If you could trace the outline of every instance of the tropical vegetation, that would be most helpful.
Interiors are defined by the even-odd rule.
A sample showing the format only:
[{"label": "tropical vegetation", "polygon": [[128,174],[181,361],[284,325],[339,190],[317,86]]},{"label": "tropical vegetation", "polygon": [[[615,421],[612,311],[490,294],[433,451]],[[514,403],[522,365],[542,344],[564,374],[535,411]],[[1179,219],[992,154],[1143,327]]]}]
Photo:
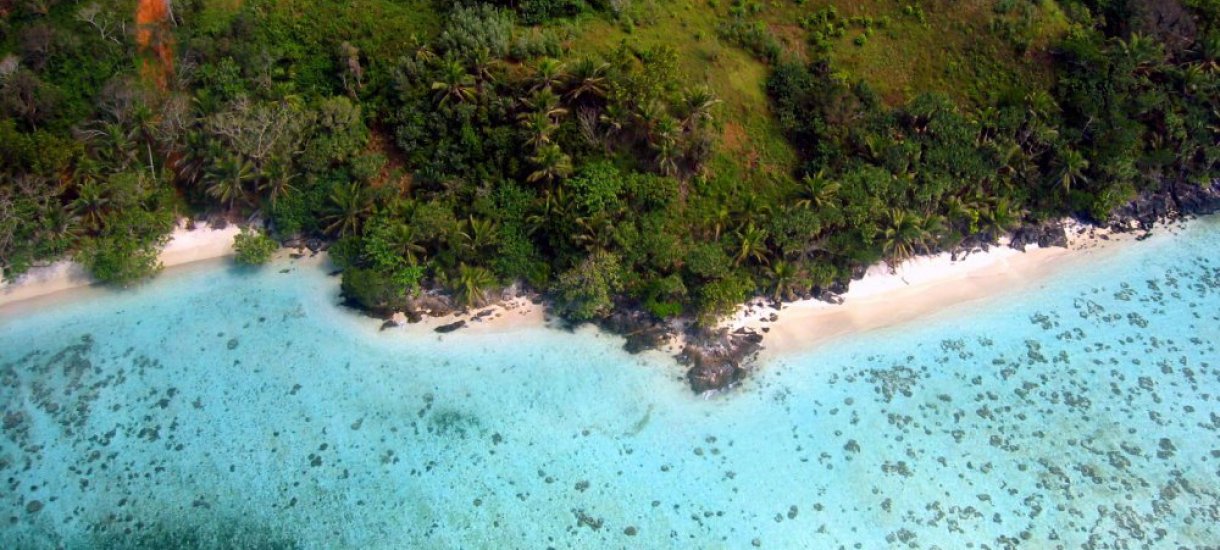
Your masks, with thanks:
[{"label": "tropical vegetation", "polygon": [[[494,289],[517,281],[548,293],[559,313],[575,321],[597,319],[621,308],[641,309],[660,319],[688,315],[709,323],[755,293],[783,301],[834,287],[863,265],[994,239],[1021,224],[1071,214],[1103,222],[1117,206],[1166,184],[1213,182],[1220,154],[1220,3],[1200,0],[989,0],[900,2],[816,0],[591,0],[465,1],[179,0],[162,20],[134,24],[134,1],[0,0],[0,267],[9,279],[40,263],[71,255],[105,281],[132,282],[157,270],[156,253],[179,216],[263,219],[275,239],[326,238],[350,301],[371,309],[393,309],[418,291],[444,291],[470,307],[488,302]],[[268,256],[266,237],[246,232],[237,244],[243,258],[256,264]]]}]

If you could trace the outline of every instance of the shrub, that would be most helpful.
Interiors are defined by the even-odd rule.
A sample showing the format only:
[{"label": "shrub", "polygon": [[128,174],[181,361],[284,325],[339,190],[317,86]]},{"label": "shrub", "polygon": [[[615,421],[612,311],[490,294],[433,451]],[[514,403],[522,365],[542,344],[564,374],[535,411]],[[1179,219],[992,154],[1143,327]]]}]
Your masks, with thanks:
[{"label": "shrub", "polygon": [[236,260],[240,263],[250,265],[261,265],[267,263],[273,254],[279,247],[279,243],[268,235],[260,231],[248,228],[244,228],[234,239],[234,247],[236,254]]},{"label": "shrub", "polygon": [[564,317],[576,321],[587,321],[609,313],[613,305],[612,296],[621,290],[621,267],[618,257],[612,254],[603,252],[589,256],[578,265],[560,276],[553,289],[557,309]]},{"label": "shrub", "polygon": [[392,311],[406,294],[399,290],[391,277],[371,269],[352,268],[344,271],[342,275],[341,288],[341,294],[347,301],[351,305],[374,312],[382,313]]}]

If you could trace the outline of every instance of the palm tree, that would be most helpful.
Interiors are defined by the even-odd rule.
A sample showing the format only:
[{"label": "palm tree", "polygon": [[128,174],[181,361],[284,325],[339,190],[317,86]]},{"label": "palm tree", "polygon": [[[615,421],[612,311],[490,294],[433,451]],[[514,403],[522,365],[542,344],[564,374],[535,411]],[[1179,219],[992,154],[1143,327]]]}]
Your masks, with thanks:
[{"label": "palm tree", "polygon": [[95,181],[90,181],[79,187],[76,198],[71,204],[74,213],[81,218],[86,228],[93,231],[100,230],[104,223],[106,210],[109,204],[109,198],[103,186]]},{"label": "palm tree", "polygon": [[538,168],[526,178],[530,183],[543,182],[549,185],[560,179],[565,178],[571,174],[573,170],[571,158],[562,151],[557,144],[549,144],[540,148],[534,156],[530,157],[530,161]]},{"label": "palm tree", "polygon": [[549,223],[559,220],[567,220],[571,202],[567,199],[563,186],[544,191],[544,198],[540,208],[526,217],[527,234],[534,235]]},{"label": "palm tree", "polygon": [[1073,186],[1089,180],[1084,174],[1090,165],[1089,161],[1079,152],[1068,147],[1061,155],[1059,160],[1060,168],[1060,175],[1058,179],[1059,184],[1065,193],[1070,192]]},{"label": "palm tree", "polygon": [[519,124],[525,129],[527,134],[526,145],[537,151],[543,146],[551,143],[551,136],[558,127],[550,116],[541,111],[532,111],[519,115]]},{"label": "palm tree", "polygon": [[495,243],[497,236],[497,224],[491,220],[481,219],[470,216],[466,222],[462,231],[458,235],[460,245],[473,256],[477,256],[481,251]]},{"label": "palm tree", "polygon": [[726,203],[720,201],[712,215],[713,233],[713,240],[719,240],[724,229],[728,226],[731,220],[732,212]]},{"label": "palm tree", "polygon": [[590,58],[584,58],[573,67],[569,79],[570,84],[566,93],[571,100],[576,101],[586,97],[598,99],[604,98],[607,94],[606,79],[606,73],[610,64],[597,62]]},{"label": "palm tree", "polygon": [[599,117],[600,121],[607,126],[607,136],[618,133],[628,126],[633,117],[632,113],[620,104],[616,103],[609,103]]},{"label": "palm tree", "polygon": [[1154,66],[1165,61],[1165,53],[1161,44],[1156,40],[1139,33],[1134,33],[1126,40],[1118,40],[1119,47],[1126,56],[1131,59],[1135,66],[1134,73],[1139,74],[1145,74],[1151,71]]},{"label": "palm tree", "polygon": [[659,169],[665,176],[675,176],[678,172],[678,161],[680,153],[677,145],[678,125],[673,118],[667,116],[659,120],[656,126],[655,137],[651,145],[658,153],[656,161]]},{"label": "palm tree", "polygon": [[364,186],[357,182],[350,183],[336,187],[331,193],[329,211],[323,219],[330,223],[325,229],[326,233],[336,234],[340,236],[354,235],[359,233],[363,220],[372,210],[372,201]]},{"label": "palm tree", "polygon": [[75,182],[79,185],[83,185],[87,183],[99,181],[104,171],[102,164],[93,155],[81,155],[74,164],[72,168],[72,176],[70,180]]},{"label": "palm tree", "polygon": [[636,121],[646,139],[652,144],[656,143],[657,136],[656,131],[660,122],[669,116],[664,107],[659,101],[652,101],[643,104],[638,107],[634,113]]},{"label": "palm tree", "polygon": [[219,200],[224,205],[231,210],[237,203],[246,201],[248,194],[246,184],[254,179],[254,170],[250,162],[236,153],[229,153],[220,157],[208,168],[206,178],[211,181],[207,188],[208,195]]},{"label": "palm tree", "polygon": [[43,215],[38,221],[38,232],[39,240],[43,243],[50,243],[53,250],[62,251],[68,249],[81,235],[80,219],[70,206],[56,204],[44,211]]},{"label": "palm tree", "polygon": [[540,112],[553,119],[557,119],[561,118],[568,113],[568,110],[560,105],[560,97],[553,92],[549,87],[535,92],[532,97],[523,102],[533,110]]},{"label": "palm tree", "polygon": [[735,258],[735,264],[740,265],[748,259],[752,259],[762,264],[769,263],[767,258],[768,252],[766,241],[767,235],[765,231],[756,227],[752,221],[744,229],[737,232],[739,240],[739,244]]},{"label": "palm tree", "polygon": [[155,171],[153,148],[154,144],[158,144],[159,137],[162,133],[158,123],[158,119],[151,108],[146,105],[138,105],[133,111],[131,115],[132,136],[140,138],[144,141],[144,148],[150,168]]},{"label": "palm tree", "polygon": [[972,234],[977,232],[977,226],[979,215],[973,204],[969,204],[959,196],[951,196],[945,201],[944,210],[948,224],[952,227],[958,226],[960,222],[964,222],[966,227],[964,234]]},{"label": "palm tree", "polygon": [[415,60],[422,62],[428,62],[436,59],[436,54],[432,50],[426,41],[422,40],[416,34],[412,34],[409,39],[409,41],[414,47],[413,56]]},{"label": "palm tree", "polygon": [[918,218],[920,228],[920,232],[924,237],[923,245],[927,248],[930,243],[934,244],[945,236],[948,227],[948,223],[946,217],[939,214],[934,213]]},{"label": "palm tree", "polygon": [[426,257],[427,249],[422,243],[413,227],[406,223],[398,222],[392,225],[389,230],[388,240],[391,246],[401,254],[407,261],[410,265],[417,265],[420,261]]},{"label": "palm tree", "polygon": [[711,110],[717,104],[721,102],[707,86],[699,86],[691,90],[683,96],[680,108],[682,112],[681,125],[685,130],[690,131],[712,120]]},{"label": "palm tree", "polygon": [[1187,65],[1181,68],[1178,74],[1179,79],[1185,92],[1195,94],[1201,87],[1205,86],[1211,81],[1213,77],[1207,73],[1203,65],[1200,63]]},{"label": "palm tree", "polygon": [[99,129],[86,132],[86,136],[92,139],[100,139],[102,143],[96,147],[97,155],[108,167],[115,171],[123,170],[138,162],[140,152],[135,137],[135,131],[125,129],[117,123],[106,123]]},{"label": "palm tree", "polygon": [[897,208],[891,208],[888,214],[887,225],[883,233],[883,251],[889,260],[892,266],[913,256],[917,247],[923,245],[927,239],[927,234],[916,216],[904,210]]},{"label": "palm tree", "polygon": [[496,278],[488,269],[478,266],[472,266],[462,263],[459,267],[456,277],[450,281],[456,296],[462,304],[468,307],[476,307],[486,301],[486,290],[496,284]]},{"label": "palm tree", "polygon": [[994,205],[980,210],[981,229],[994,237],[1005,233],[1018,225],[1024,213],[1019,207],[1014,207],[1007,198],[998,198]]},{"label": "palm tree", "polygon": [[747,193],[743,196],[736,212],[741,219],[746,220],[754,220],[763,218],[771,214],[773,210],[771,205],[758,193]]},{"label": "palm tree", "polygon": [[199,180],[205,176],[210,162],[224,153],[215,140],[209,139],[205,133],[197,131],[187,132],[182,157],[174,166],[180,176],[187,184],[194,186]]},{"label": "palm tree", "polygon": [[449,101],[463,102],[473,100],[475,96],[475,91],[473,79],[459,61],[450,58],[442,64],[440,80],[434,81],[431,86],[432,90],[436,91],[439,103],[444,104]]},{"label": "palm tree", "polygon": [[807,175],[802,178],[800,195],[796,203],[798,207],[821,210],[835,204],[841,184],[831,181],[825,177],[825,169],[811,175]]},{"label": "palm tree", "polygon": [[1205,38],[1200,39],[1198,43],[1200,60],[1199,65],[1205,70],[1212,73],[1220,71],[1220,35],[1215,34],[1211,34]]},{"label": "palm tree", "polygon": [[544,58],[540,60],[535,68],[535,83],[532,90],[551,90],[566,79],[566,74],[564,68],[564,64],[558,60],[551,58]]},{"label": "palm tree", "polygon": [[291,183],[294,178],[298,175],[291,172],[286,163],[274,162],[265,171],[265,176],[259,184],[259,190],[264,193],[271,205],[274,206],[280,198],[288,195],[295,191],[295,187]]},{"label": "palm tree", "polygon": [[797,292],[803,285],[801,279],[801,272],[796,266],[782,259],[776,261],[766,270],[771,279],[772,291],[772,297],[776,302],[784,299],[791,300],[795,298]]},{"label": "palm tree", "polygon": [[493,70],[500,65],[500,61],[492,56],[488,47],[477,48],[471,55],[470,62],[479,89],[482,90],[486,83],[494,83],[496,80]]},{"label": "palm tree", "polygon": [[600,212],[593,216],[576,218],[575,222],[579,230],[573,237],[573,241],[590,253],[608,250],[613,242],[614,230],[614,221],[612,217],[604,212]]}]

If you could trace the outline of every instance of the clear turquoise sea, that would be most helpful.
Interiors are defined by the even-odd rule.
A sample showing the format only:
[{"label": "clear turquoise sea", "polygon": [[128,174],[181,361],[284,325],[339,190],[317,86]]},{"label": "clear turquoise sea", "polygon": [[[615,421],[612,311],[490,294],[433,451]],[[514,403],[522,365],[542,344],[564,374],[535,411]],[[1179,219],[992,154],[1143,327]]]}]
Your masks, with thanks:
[{"label": "clear turquoise sea", "polygon": [[201,547],[410,548],[938,548],[1217,547],[1220,537],[1220,220],[1206,218],[1017,292],[952,308],[917,322],[862,334],[769,361],[739,390],[707,401],[689,393],[673,360],[659,354],[627,355],[620,339],[588,330],[522,329],[498,335],[391,330],[337,307],[337,281],[320,268],[286,262],[252,273],[217,264],[174,271],[135,291],[90,293],[91,299],[0,317],[0,541],[3,548]]}]

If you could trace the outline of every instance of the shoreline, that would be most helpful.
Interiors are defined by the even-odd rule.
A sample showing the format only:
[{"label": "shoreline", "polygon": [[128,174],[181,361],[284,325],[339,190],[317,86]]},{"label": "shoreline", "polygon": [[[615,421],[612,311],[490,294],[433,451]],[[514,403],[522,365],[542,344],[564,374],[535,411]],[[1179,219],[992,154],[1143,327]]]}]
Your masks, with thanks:
[{"label": "shoreline", "polygon": [[[812,299],[783,303],[777,310],[767,298],[754,297],[718,325],[731,331],[748,330],[763,336],[762,348],[753,362],[771,360],[788,354],[806,352],[843,337],[909,322],[959,305],[1014,292],[1043,281],[1077,263],[1135,241],[1141,232],[1119,232],[1071,221],[1064,226],[1069,246],[1043,248],[1031,244],[1024,252],[1008,247],[1006,240],[956,260],[948,253],[913,257],[892,269],[885,263],[872,265],[861,279],[851,281],[841,304]],[[381,331],[445,335],[438,328],[465,321],[456,331],[462,334],[499,334],[525,329],[553,327],[544,303],[537,303],[524,296],[514,296],[499,303],[438,316],[424,316],[419,322],[382,325]],[[20,312],[23,304],[41,303],[48,296],[76,296],[71,290],[98,288],[80,265],[66,259],[50,265],[33,269],[13,284],[0,284],[0,316]],[[164,269],[233,256],[233,238],[240,230],[235,224],[219,230],[204,226],[188,231],[182,219],[159,256]],[[653,350],[673,356],[686,348],[686,336],[680,332]]]},{"label": "shoreline", "polygon": [[1065,226],[1069,246],[1043,248],[1032,244],[1024,252],[1008,247],[1006,242],[992,246],[985,252],[975,252],[955,261],[949,253],[914,257],[891,269],[883,263],[871,266],[862,279],[852,281],[839,304],[814,299],[785,303],[777,309],[764,300],[756,299],[740,307],[737,313],[720,325],[733,331],[746,328],[764,336],[757,361],[767,361],[809,351],[841,338],[911,322],[965,304],[1018,293],[1032,286],[1044,284],[1053,277],[1081,263],[1116,251],[1140,238],[1141,232],[1118,232],[1072,222]]},{"label": "shoreline", "polygon": [[[76,261],[63,259],[46,266],[34,267],[13,282],[0,281],[0,313],[21,303],[72,290],[95,286],[96,282]],[[196,224],[195,229],[187,229],[187,220],[180,220],[171,234],[170,240],[157,255],[163,269],[235,255],[233,247],[234,238],[241,230],[234,223],[218,230],[205,223]]]},{"label": "shoreline", "polygon": [[[886,263],[874,264],[861,279],[852,280],[841,304],[812,299],[783,303],[777,310],[767,298],[754,297],[717,326],[731,332],[744,329],[763,336],[761,351],[753,362],[768,361],[794,353],[803,353],[843,337],[906,323],[963,304],[1017,292],[1043,282],[1081,262],[1118,250],[1140,238],[1142,231],[1119,232],[1073,221],[1064,221],[1068,247],[1027,246],[1025,252],[1009,247],[1007,238],[983,251],[977,250],[955,260],[950,253],[916,256],[891,269]],[[435,317],[425,316],[418,322],[384,326],[382,330],[396,330],[417,334],[432,334],[438,328],[465,320],[458,334],[494,334],[523,329],[553,327],[545,306],[518,296],[496,304]],[[654,350],[674,357],[686,347],[687,336],[680,331]]]}]

